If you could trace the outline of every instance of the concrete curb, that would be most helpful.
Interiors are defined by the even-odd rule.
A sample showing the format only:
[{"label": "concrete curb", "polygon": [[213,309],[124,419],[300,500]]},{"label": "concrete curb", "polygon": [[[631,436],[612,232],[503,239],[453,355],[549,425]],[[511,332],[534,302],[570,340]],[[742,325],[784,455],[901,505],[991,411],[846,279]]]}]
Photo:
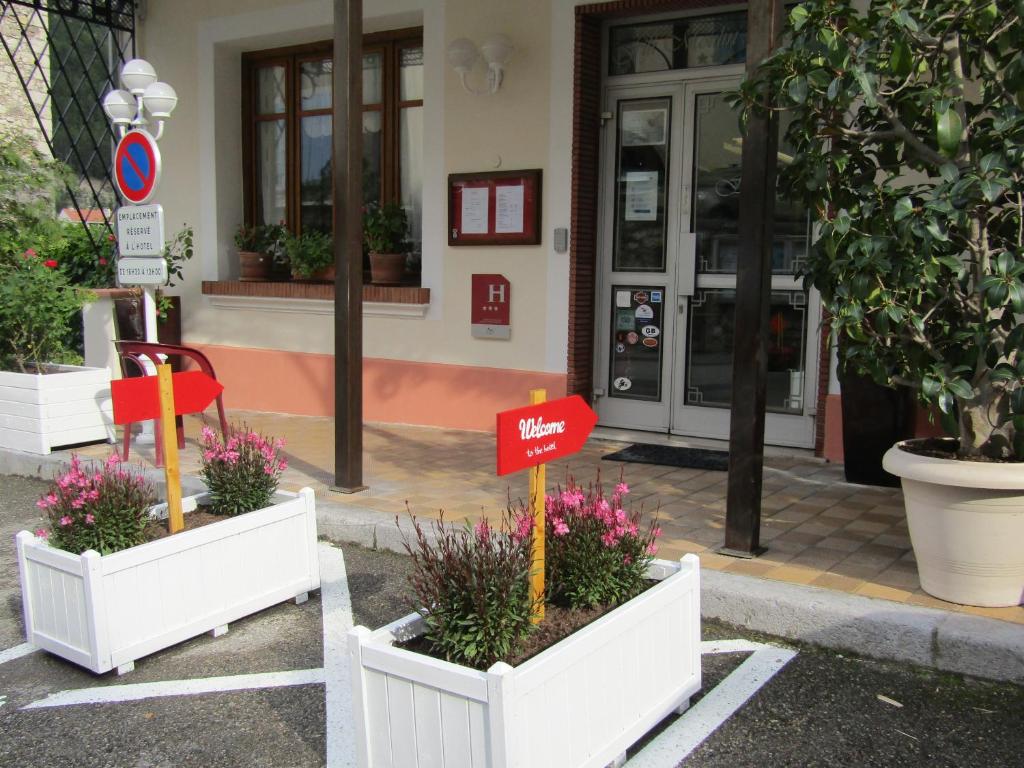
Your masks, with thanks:
[{"label": "concrete curb", "polygon": [[[1024,684],[1024,627],[999,620],[898,603],[820,588],[702,569],[702,613],[705,617],[812,645],[983,678]],[[406,515],[400,515],[397,527],[393,518],[376,511],[317,498],[318,533],[323,537],[405,554],[401,535],[412,541],[413,529]],[[0,449],[0,475],[12,474],[49,479],[67,461],[61,456],[42,456]],[[182,477],[183,491],[188,494],[206,490],[199,478]],[[163,485],[163,471],[148,468],[145,476],[157,486]]]}]

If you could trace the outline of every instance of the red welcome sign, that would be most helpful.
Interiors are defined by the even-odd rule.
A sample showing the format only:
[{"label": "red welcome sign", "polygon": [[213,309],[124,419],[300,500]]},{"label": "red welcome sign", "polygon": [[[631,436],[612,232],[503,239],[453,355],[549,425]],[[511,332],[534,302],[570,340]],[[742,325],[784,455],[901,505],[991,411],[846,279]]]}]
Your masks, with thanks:
[{"label": "red welcome sign", "polygon": [[584,444],[597,422],[597,415],[580,396],[574,395],[560,399],[497,413],[497,474],[502,475],[539,465],[577,452]]},{"label": "red welcome sign", "polygon": [[[123,424],[154,419],[161,415],[157,376],[144,376],[111,381],[111,392],[113,403],[113,419],[115,424]],[[200,370],[172,374],[174,413],[180,415],[201,412],[223,391],[223,385]]]}]

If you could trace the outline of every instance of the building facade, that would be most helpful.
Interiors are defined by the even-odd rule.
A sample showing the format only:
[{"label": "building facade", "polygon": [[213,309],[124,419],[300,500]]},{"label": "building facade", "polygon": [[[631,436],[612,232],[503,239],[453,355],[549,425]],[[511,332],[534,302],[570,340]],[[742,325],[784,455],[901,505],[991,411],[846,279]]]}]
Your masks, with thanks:
[{"label": "building facade", "polygon": [[[700,0],[582,4],[567,0],[382,0],[364,3],[363,86],[364,199],[400,202],[410,215],[414,251],[405,285],[364,287],[364,419],[485,430],[494,428],[494,412],[525,403],[527,389],[543,386],[551,397],[574,391],[592,400],[603,426],[727,439],[737,238],[740,137],[738,121],[723,96],[743,77],[745,6]],[[137,34],[138,50],[178,92],[181,101],[161,141],[165,169],[157,199],[166,210],[169,234],[185,222],[196,227],[196,255],[181,286],[185,342],[204,350],[221,374],[230,407],[307,414],[333,413],[333,285],[291,281],[241,282],[232,237],[239,224],[285,224],[294,231],[329,228],[332,3],[247,0],[157,2],[149,2]],[[769,352],[767,443],[827,451],[836,438],[825,404],[837,389],[822,338],[820,303],[796,276],[809,243],[807,212],[780,200],[774,247]],[[507,278],[510,333],[474,333],[473,275]],[[466,38],[493,55],[486,43],[503,34],[513,49],[495,90],[483,60],[459,73],[450,62],[451,43]]]}]

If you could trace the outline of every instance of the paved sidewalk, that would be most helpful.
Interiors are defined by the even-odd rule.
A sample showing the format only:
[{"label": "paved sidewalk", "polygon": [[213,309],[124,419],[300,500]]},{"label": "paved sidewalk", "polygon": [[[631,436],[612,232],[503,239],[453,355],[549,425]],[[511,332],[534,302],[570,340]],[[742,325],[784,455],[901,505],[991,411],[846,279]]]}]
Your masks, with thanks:
[{"label": "paved sidewalk", "polygon": [[[590,482],[599,470],[608,483],[618,481],[620,470],[631,489],[630,501],[658,511],[664,533],[658,556],[675,558],[689,552],[699,554],[703,568],[871,597],[1024,624],[1024,607],[989,609],[955,605],[931,597],[920,590],[900,490],[846,484],[841,467],[807,456],[774,455],[766,459],[761,540],[769,551],[751,561],[721,556],[713,550],[724,541],[726,472],[602,461],[600,456],[623,448],[625,443],[593,438],[571,461],[548,464],[548,486],[555,486],[572,472],[580,482]],[[348,495],[330,491],[333,480],[333,419],[236,411],[228,417],[234,423],[244,423],[268,435],[285,438],[290,465],[281,486],[292,491],[308,484],[320,498],[356,512],[379,514],[384,524],[409,508],[419,517],[435,517],[442,508],[448,520],[500,516],[508,497],[525,498],[527,491],[526,472],[496,477],[493,434],[404,426],[369,424],[364,430],[364,492]],[[186,418],[187,447],[181,456],[183,474],[197,474],[199,418]],[[151,463],[153,448],[132,443],[131,460]],[[110,446],[94,445],[79,450],[85,456],[102,457],[110,453]]]}]

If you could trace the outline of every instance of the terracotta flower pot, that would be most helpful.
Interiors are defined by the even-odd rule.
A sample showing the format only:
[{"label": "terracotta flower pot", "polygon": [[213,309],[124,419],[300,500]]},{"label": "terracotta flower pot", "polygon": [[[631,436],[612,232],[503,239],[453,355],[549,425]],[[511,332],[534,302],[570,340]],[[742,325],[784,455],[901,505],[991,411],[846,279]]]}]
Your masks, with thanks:
[{"label": "terracotta flower pot", "polygon": [[272,258],[268,255],[255,252],[243,251],[238,251],[240,270],[240,281],[266,281],[269,279],[272,265]]},{"label": "terracotta flower pot", "polygon": [[405,254],[385,254],[370,252],[371,282],[380,285],[393,285],[401,283],[405,269]]},{"label": "terracotta flower pot", "polygon": [[301,282],[334,283],[336,274],[336,268],[334,264],[328,266],[314,272],[307,276],[298,275],[293,269],[291,276],[294,281]]}]

